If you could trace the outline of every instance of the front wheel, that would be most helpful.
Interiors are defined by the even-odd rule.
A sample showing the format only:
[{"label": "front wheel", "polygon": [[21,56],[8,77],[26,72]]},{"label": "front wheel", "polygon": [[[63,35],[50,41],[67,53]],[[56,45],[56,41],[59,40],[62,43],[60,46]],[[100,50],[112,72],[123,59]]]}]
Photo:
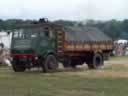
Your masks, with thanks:
[{"label": "front wheel", "polygon": [[103,56],[101,54],[97,53],[95,54],[90,58],[90,62],[87,64],[89,69],[97,69],[102,67],[104,63]]},{"label": "front wheel", "polygon": [[55,72],[57,70],[58,66],[57,60],[55,56],[53,55],[48,55],[45,59],[43,63],[43,71],[44,73],[51,72]]},{"label": "front wheel", "polygon": [[18,61],[14,61],[16,62],[12,62],[12,67],[15,72],[24,72],[26,68],[25,69],[25,65]]}]

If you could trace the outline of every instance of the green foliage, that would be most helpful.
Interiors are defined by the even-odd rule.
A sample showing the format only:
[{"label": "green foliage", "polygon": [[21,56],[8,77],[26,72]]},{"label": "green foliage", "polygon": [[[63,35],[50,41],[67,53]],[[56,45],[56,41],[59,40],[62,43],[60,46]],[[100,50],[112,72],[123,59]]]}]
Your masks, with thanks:
[{"label": "green foliage", "polygon": [[[120,38],[120,35],[124,32],[128,33],[128,19],[126,19],[122,21],[112,20],[108,21],[104,21],[88,20],[84,21],[86,22],[82,21],[81,22],[79,21],[74,21],[60,20],[54,21],[54,23],[59,24],[65,26],[87,26],[96,27],[100,29],[102,31],[109,36],[114,39],[116,39]],[[20,25],[25,24],[26,24],[26,25],[31,23],[34,21],[32,20],[13,19],[5,20],[0,19],[0,30],[11,30],[16,28],[16,26],[22,24]],[[35,22],[37,22],[36,20]]]},{"label": "green foliage", "polygon": [[15,29],[17,25],[22,24],[28,24],[33,21],[27,20],[25,21],[21,19],[9,19],[7,20],[3,21],[5,20],[0,20],[0,30],[10,30]]},{"label": "green foliage", "polygon": [[106,25],[103,27],[103,31],[111,37],[115,39],[118,37],[119,37],[119,36],[121,32],[121,26],[120,22],[115,20],[110,20],[112,21],[107,22],[103,25]]},{"label": "green foliage", "polygon": [[113,19],[114,20],[106,21],[100,21],[88,20],[86,24],[88,26],[97,27],[98,28],[109,36],[114,39],[118,39],[119,37],[122,33],[124,31],[128,33],[128,28],[127,30],[128,26],[128,21],[126,20],[122,21],[118,21]]},{"label": "green foliage", "polygon": [[74,21],[68,21],[62,20],[58,20],[54,22],[54,23],[66,26],[74,26],[76,22]]},{"label": "green foliage", "polygon": [[125,19],[122,23],[122,25],[121,26],[124,32],[128,32],[128,19]]},{"label": "green foliage", "polygon": [[[82,21],[84,22],[69,21],[60,20],[55,22],[56,23],[66,26],[82,26],[95,27],[99,29],[106,34],[112,38],[115,39],[121,38],[120,36],[122,36],[120,35],[124,33],[122,32],[124,32],[128,33],[128,20],[127,19],[123,21],[119,21],[112,19],[114,20],[107,21],[103,21],[89,20],[84,21],[86,22]],[[122,38],[123,39],[124,39],[126,38]]]}]

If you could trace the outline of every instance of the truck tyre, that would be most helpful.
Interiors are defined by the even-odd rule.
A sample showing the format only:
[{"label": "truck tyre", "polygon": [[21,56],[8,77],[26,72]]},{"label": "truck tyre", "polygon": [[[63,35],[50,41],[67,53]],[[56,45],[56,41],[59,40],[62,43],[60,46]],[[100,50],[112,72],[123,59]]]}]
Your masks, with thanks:
[{"label": "truck tyre", "polygon": [[45,59],[43,65],[43,72],[46,73],[51,72],[55,72],[57,70],[58,66],[57,60],[55,56],[53,55],[48,55]]},{"label": "truck tyre", "polygon": [[22,65],[18,60],[17,62],[13,62],[12,65],[13,70],[16,72],[24,72],[26,68],[25,69],[25,65]]},{"label": "truck tyre", "polygon": [[103,67],[103,61],[104,63],[103,58],[103,56],[101,54],[97,53],[93,55],[89,63],[88,64],[88,68],[91,69],[96,69],[101,68],[102,65]]}]

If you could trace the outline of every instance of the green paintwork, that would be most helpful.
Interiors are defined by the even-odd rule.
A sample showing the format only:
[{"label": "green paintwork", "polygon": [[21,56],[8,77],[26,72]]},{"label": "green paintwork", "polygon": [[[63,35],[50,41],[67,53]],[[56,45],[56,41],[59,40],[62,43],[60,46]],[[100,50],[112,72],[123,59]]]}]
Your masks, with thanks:
[{"label": "green paintwork", "polygon": [[[56,49],[57,44],[56,42],[56,38],[55,38],[56,36],[55,32],[53,33],[55,36],[52,38],[45,36],[46,35],[41,36],[42,33],[43,35],[43,27],[42,29],[38,28],[36,28],[41,30],[36,30],[33,28],[27,28],[25,29],[19,29],[14,32],[12,37],[12,41],[11,48],[13,54],[13,52],[18,53],[16,52],[20,53],[24,53],[26,54],[28,52],[35,53],[33,54],[40,55],[44,55],[46,52],[51,51],[56,51],[57,47]],[[22,35],[19,33],[22,33],[23,36],[19,36]],[[33,34],[35,35],[32,35]]]}]

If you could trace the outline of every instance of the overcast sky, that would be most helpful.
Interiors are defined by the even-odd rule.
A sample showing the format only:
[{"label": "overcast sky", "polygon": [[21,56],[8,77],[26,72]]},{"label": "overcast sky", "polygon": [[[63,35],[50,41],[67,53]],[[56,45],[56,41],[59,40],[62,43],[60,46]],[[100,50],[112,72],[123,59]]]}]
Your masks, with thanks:
[{"label": "overcast sky", "polygon": [[94,19],[103,20],[116,19],[120,20],[124,19],[128,19],[128,0],[0,0],[0,18],[3,19],[15,18],[24,19],[38,19],[41,17],[46,17],[50,19],[51,20],[63,19],[70,20],[77,20]]}]

